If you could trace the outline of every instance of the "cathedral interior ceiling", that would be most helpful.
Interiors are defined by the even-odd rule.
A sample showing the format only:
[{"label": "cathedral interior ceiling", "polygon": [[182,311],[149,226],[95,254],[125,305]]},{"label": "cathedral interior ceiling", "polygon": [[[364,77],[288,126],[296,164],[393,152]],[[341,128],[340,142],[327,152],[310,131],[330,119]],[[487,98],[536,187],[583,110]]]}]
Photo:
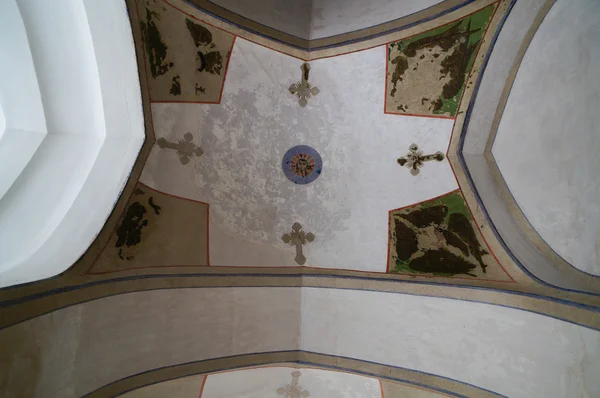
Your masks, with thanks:
[{"label": "cathedral interior ceiling", "polygon": [[[482,78],[496,44],[510,39],[499,35],[516,3],[510,0],[474,0],[459,5],[449,1],[374,28],[330,37],[289,42],[284,34],[239,19],[228,23],[200,0],[127,0],[136,47],[146,122],[146,141],[128,183],[109,220],[87,253],[65,273],[47,280],[1,290],[1,327],[10,326],[64,307],[126,292],[189,287],[326,287],[401,293],[482,302],[536,313],[599,330],[600,289],[595,279],[563,264],[556,274],[569,280],[563,285],[524,267],[498,233],[490,214],[462,148],[476,138],[468,136],[471,116],[479,124],[477,109],[496,94],[485,119],[492,120],[501,96],[530,40],[524,33],[512,44],[511,62],[491,65],[507,77],[491,83]],[[553,2],[536,1],[519,31],[536,30]],[[476,95],[490,85],[490,98]],[[199,380],[209,386],[216,375]]]},{"label": "cathedral interior ceiling", "polygon": [[[509,305],[544,313],[586,324],[591,321],[570,308],[594,311],[600,300],[590,289],[563,289],[535,278],[520,266],[495,232],[461,161],[461,145],[485,67],[514,2],[485,0],[471,2],[459,8],[435,9],[439,14],[400,30],[391,30],[350,44],[304,52],[227,23],[181,0],[130,0],[128,4],[136,44],[147,125],[147,139],[128,184],[109,221],[90,249],[71,269],[56,278],[2,291],[8,311],[13,304],[46,300],[49,309],[55,292],[68,302],[125,291],[166,286],[194,286],[203,277],[202,284],[298,285],[326,283],[324,277],[336,277],[343,284],[365,283],[372,289],[404,291],[419,290],[446,297],[469,298],[494,303],[504,303],[509,292],[516,295]],[[105,285],[116,282],[105,294],[86,287]],[[24,319],[41,311],[40,305],[29,315],[22,312],[13,320]],[[395,23],[404,27],[402,18]]]}]

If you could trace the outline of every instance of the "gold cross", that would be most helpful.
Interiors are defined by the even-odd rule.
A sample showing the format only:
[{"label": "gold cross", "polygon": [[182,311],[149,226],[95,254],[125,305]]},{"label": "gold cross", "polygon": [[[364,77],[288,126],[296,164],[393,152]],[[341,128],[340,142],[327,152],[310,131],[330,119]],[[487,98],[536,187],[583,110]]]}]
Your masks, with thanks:
[{"label": "gold cross", "polygon": [[302,226],[297,222],[293,224],[291,233],[285,233],[282,237],[283,242],[296,247],[296,255],[295,260],[299,265],[303,265],[306,261],[306,257],[303,255],[302,246],[307,244],[311,242],[315,239],[315,235],[310,232],[306,233],[302,230]]},{"label": "gold cross", "polygon": [[290,94],[296,95],[299,100],[300,107],[305,107],[312,96],[316,96],[320,91],[317,87],[313,87],[308,81],[309,77],[310,65],[307,63],[303,63],[301,67],[302,73],[302,77],[301,81],[293,84],[289,88]]},{"label": "gold cross", "polygon": [[163,138],[158,139],[157,143],[160,148],[164,148],[176,150],[182,164],[188,164],[191,158],[200,156],[204,153],[202,149],[193,142],[193,135],[189,132],[185,134],[183,139],[181,139],[176,143],[170,142]]},{"label": "gold cross", "polygon": [[443,161],[445,157],[443,153],[439,151],[434,154],[427,155],[423,155],[423,151],[418,149],[420,148],[416,144],[412,144],[409,148],[409,153],[404,157],[400,157],[397,161],[400,166],[405,166],[410,169],[410,173],[414,176],[418,175],[420,172],[420,168],[424,166],[424,162],[429,161],[435,160],[439,162]]},{"label": "gold cross", "polygon": [[298,371],[291,372],[292,377],[292,381],[291,383],[279,388],[276,392],[281,396],[285,398],[296,398],[309,397],[310,393],[299,385],[299,379],[302,373]]}]

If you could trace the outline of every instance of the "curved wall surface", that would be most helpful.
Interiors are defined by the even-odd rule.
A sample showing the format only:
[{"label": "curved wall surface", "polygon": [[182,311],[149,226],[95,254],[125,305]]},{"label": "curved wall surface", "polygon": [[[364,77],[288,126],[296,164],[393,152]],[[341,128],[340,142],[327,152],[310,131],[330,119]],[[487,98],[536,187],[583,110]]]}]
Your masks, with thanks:
[{"label": "curved wall surface", "polygon": [[[334,49],[302,51],[226,23],[182,0],[127,0],[140,76],[147,138],[119,201],[92,246],[69,270],[54,278],[0,290],[0,390],[6,397],[108,397],[130,392],[151,395],[182,382],[181,389],[205,387],[206,398],[236,384],[228,380],[266,366],[344,372],[384,391],[388,383],[402,383],[454,397],[591,397],[600,395],[600,288],[594,278],[568,267],[579,279],[552,267],[548,280],[530,275],[529,267],[544,268],[544,262],[518,264],[498,236],[475,190],[498,188],[487,174],[471,176],[461,161],[463,141],[483,148],[493,116],[520,56],[552,1],[473,0],[455,10],[451,1],[428,8],[435,16],[375,38],[368,36]],[[297,144],[308,144],[322,155],[318,180],[302,185],[305,168],[292,175],[284,167],[285,151]],[[110,124],[109,111],[125,110],[115,87],[104,84],[119,79],[114,64],[96,63],[107,132]],[[92,34],[103,27],[122,36],[126,33],[91,17],[87,18],[96,55],[119,52]],[[120,189],[120,180],[97,178],[92,187]],[[109,17],[97,8],[106,3],[84,0],[85,13]],[[75,201],[79,223],[86,223],[87,201]],[[108,157],[98,170],[111,170],[117,159]],[[99,197],[93,189],[78,194],[76,199]],[[70,239],[66,234],[56,234],[56,248]],[[329,394],[315,383],[314,396]],[[473,159],[487,163],[482,149]],[[113,79],[102,81],[105,71],[114,72]],[[481,137],[467,136],[469,130],[480,131]],[[311,60],[309,75],[303,60]],[[493,210],[508,204],[499,200]],[[127,96],[127,104],[140,104]],[[396,398],[393,391],[383,397]]]},{"label": "curved wall surface", "polygon": [[521,63],[504,111],[493,146],[492,153],[508,186],[518,205],[534,228],[553,250],[574,266],[591,274],[600,275],[600,160],[596,153],[600,145],[600,80],[596,78],[600,65],[600,3],[593,0],[581,0],[573,1],[559,0],[548,13],[532,41]]},{"label": "curved wall surface", "polygon": [[[2,368],[5,394],[51,397],[79,397],[121,379],[158,368],[211,359],[248,354],[264,354],[262,362],[270,363],[269,356],[284,351],[312,352],[334,356],[338,364],[353,359],[379,364],[382,374],[387,367],[397,367],[450,379],[510,397],[567,397],[599,395],[600,332],[540,315],[504,307],[438,298],[368,291],[309,288],[264,288],[205,288],[147,291],[114,296],[61,309],[0,331]],[[225,363],[225,368],[236,367],[233,359]],[[445,388],[452,390],[449,379]]]},{"label": "curved wall surface", "polygon": [[3,24],[2,38],[15,38],[1,43],[8,61],[3,67],[0,102],[6,129],[0,136],[0,160],[2,167],[0,183],[0,287],[34,281],[56,275],[71,266],[85,251],[101,229],[119,196],[132,168],[144,138],[144,131],[139,82],[130,27],[125,6],[120,0],[101,2],[84,0],[72,1],[58,7],[54,4],[23,0],[9,0],[2,3],[0,14],[9,21]]},{"label": "curved wall surface", "polygon": [[[338,0],[297,0],[293,1],[277,0],[191,0],[196,4],[219,14],[226,12],[231,19],[231,13],[248,21],[253,28],[263,25],[306,42],[359,31],[375,27],[417,14],[435,6],[441,5],[440,9],[460,7],[473,1],[471,0],[351,0],[346,1]],[[363,37],[370,32],[364,32]]]},{"label": "curved wall surface", "polygon": [[[536,32],[553,6],[554,0],[526,2],[516,2],[502,29],[498,34],[476,94],[467,110],[468,122],[461,129],[461,141],[457,148],[457,156],[453,166],[464,170],[465,174],[457,174],[463,191],[468,191],[473,200],[471,204],[480,207],[491,228],[487,235],[487,239],[496,240],[507,250],[511,258],[520,268],[539,281],[564,289],[597,293],[599,287],[595,277],[576,268],[561,257],[546,243],[518,206],[492,152],[495,137],[504,115],[504,111],[509,99],[515,78],[519,72],[521,63],[528,52],[530,43],[538,36]],[[525,180],[531,180],[536,168],[517,172],[514,178],[526,173]],[[522,159],[507,152],[505,157],[507,162],[519,163]],[[538,131],[529,130],[518,134],[535,137],[540,136]],[[513,145],[519,146],[520,136]],[[547,172],[540,179],[549,177]],[[558,229],[554,234],[561,235]],[[455,159],[451,152],[450,159]],[[539,209],[545,208],[540,204]]]}]

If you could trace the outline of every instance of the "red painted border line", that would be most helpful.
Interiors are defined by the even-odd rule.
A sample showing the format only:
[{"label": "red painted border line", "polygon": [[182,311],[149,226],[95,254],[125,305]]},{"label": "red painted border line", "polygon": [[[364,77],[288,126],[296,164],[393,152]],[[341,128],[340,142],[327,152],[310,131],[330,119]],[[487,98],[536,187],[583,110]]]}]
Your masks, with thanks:
[{"label": "red painted border line", "polygon": [[458,192],[461,189],[457,188],[432,198],[427,199],[422,201],[410,204],[399,208],[393,209],[388,211],[388,213],[401,210],[406,208],[418,205],[436,200],[448,195]]},{"label": "red painted border line", "polygon": [[219,96],[218,103],[221,103],[223,93],[225,84],[228,76],[230,62],[233,55],[233,51],[237,38],[234,34],[230,49],[229,50],[229,55],[228,59],[226,63],[223,80]]},{"label": "red painted border line", "polygon": [[[421,114],[401,113],[389,112],[384,110],[384,114],[402,116],[419,117],[428,118],[432,118],[445,119],[454,120],[455,118],[456,117],[444,115],[427,115]],[[387,90],[386,92],[386,98],[387,96]]]},{"label": "red painted border line", "polygon": [[158,193],[163,194],[167,196],[179,199],[196,203],[204,204],[208,206],[209,206],[209,203],[193,199],[183,197],[172,194],[162,191],[161,191],[146,184],[140,181],[138,181],[138,183],[151,190]]},{"label": "red painted border line", "polygon": [[199,394],[199,398],[203,398],[202,397],[204,390],[205,386],[208,376],[208,374],[206,374],[202,382]]}]

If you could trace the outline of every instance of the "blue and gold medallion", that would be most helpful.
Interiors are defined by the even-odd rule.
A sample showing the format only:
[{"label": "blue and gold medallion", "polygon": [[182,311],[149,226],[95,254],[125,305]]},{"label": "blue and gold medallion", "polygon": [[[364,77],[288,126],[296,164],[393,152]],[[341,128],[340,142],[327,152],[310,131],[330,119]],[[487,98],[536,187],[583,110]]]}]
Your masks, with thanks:
[{"label": "blue and gold medallion", "polygon": [[318,152],[314,149],[305,145],[299,145],[288,150],[285,154],[282,161],[282,168],[287,178],[292,182],[296,184],[303,185],[308,184],[316,180],[320,175],[322,171],[322,159]]}]

